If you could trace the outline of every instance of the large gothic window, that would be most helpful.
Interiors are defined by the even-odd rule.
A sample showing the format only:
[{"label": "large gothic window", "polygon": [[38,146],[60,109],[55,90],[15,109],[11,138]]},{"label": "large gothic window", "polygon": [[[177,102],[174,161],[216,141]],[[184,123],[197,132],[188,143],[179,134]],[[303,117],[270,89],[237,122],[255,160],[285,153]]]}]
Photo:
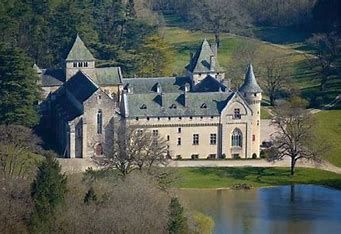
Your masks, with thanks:
[{"label": "large gothic window", "polygon": [[242,147],[242,133],[240,129],[236,128],[232,133],[231,142],[232,140],[232,146],[235,147]]},{"label": "large gothic window", "polygon": [[103,115],[101,110],[99,110],[97,114],[97,134],[102,134],[103,122]]}]

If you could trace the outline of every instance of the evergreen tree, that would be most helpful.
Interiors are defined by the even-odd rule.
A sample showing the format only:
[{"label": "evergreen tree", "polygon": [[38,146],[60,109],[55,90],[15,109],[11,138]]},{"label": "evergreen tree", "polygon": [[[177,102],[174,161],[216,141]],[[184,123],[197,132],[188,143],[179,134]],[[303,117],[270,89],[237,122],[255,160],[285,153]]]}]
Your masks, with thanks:
[{"label": "evergreen tree", "polygon": [[38,171],[35,179],[32,184],[31,193],[32,199],[34,203],[34,211],[31,218],[31,222],[32,230],[41,233],[48,233],[51,222],[53,219],[56,207],[63,203],[66,190],[66,185],[67,179],[65,175],[61,173],[61,167],[58,162],[55,158],[53,154],[48,153],[45,160],[41,164],[38,168]]},{"label": "evergreen tree", "polygon": [[6,44],[0,43],[0,124],[13,124],[22,125],[30,127],[34,126],[39,121],[36,105],[39,99],[40,95],[39,89],[37,84],[38,78],[29,59],[22,50]]},{"label": "evergreen tree", "polygon": [[167,226],[167,229],[170,234],[174,234],[185,233],[185,232],[187,228],[187,220],[185,216],[184,215],[184,210],[179,201],[177,198],[172,198],[170,203],[169,206],[169,218]]}]

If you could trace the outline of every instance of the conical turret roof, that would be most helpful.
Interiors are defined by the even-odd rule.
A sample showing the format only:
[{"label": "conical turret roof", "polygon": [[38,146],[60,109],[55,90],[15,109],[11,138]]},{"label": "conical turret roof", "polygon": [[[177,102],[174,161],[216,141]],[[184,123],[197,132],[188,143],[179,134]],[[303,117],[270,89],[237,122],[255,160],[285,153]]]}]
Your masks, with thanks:
[{"label": "conical turret roof", "polygon": [[239,89],[240,92],[249,93],[258,93],[262,92],[262,90],[258,84],[255,77],[253,70],[253,68],[252,64],[250,64],[245,75],[245,79],[244,83]]},{"label": "conical turret roof", "polygon": [[76,39],[66,59],[66,61],[91,61],[95,60],[95,59],[84,43],[81,39],[77,33],[77,35]]}]

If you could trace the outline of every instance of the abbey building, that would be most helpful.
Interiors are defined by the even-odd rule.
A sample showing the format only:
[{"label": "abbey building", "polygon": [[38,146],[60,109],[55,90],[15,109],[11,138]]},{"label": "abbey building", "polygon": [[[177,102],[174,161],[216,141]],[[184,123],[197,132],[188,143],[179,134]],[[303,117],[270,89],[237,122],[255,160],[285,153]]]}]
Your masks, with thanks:
[{"label": "abbey building", "polygon": [[96,60],[78,36],[65,61],[65,69],[41,69],[35,65],[35,69],[40,76],[45,99],[41,105],[44,124],[57,143],[60,153],[67,158],[86,158],[100,156],[105,153],[105,145],[112,140],[110,132],[115,130],[118,124],[122,124],[150,130],[153,134],[161,136],[167,141],[169,154],[172,159],[243,158],[259,157],[260,133],[260,106],[262,98],[262,91],[258,84],[254,75],[252,65],[247,68],[244,84],[237,90],[230,90],[227,76],[219,64],[217,57],[217,48],[204,40],[194,55],[191,55],[189,63],[186,67],[187,75],[175,77],[124,78],[119,67],[110,67],[100,68],[96,67]]}]

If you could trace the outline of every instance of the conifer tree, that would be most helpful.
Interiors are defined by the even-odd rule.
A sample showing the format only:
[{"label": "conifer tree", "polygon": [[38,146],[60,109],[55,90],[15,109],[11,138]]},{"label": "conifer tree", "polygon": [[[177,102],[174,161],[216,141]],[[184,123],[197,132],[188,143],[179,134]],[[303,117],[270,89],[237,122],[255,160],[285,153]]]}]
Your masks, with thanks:
[{"label": "conifer tree", "polygon": [[61,173],[61,167],[58,162],[52,154],[48,153],[45,160],[41,164],[38,168],[38,171],[35,179],[33,183],[32,182],[31,194],[34,205],[34,211],[32,215],[31,222],[31,227],[34,232],[44,233],[48,233],[51,222],[53,219],[55,212],[57,206],[63,203],[66,190],[66,185],[67,179],[65,175]]},{"label": "conifer tree", "polygon": [[172,198],[170,203],[169,206],[169,218],[167,226],[167,229],[170,234],[174,234],[185,233],[187,226],[187,220],[185,216],[184,215],[184,210],[179,201],[177,198]]},{"label": "conifer tree", "polygon": [[0,124],[12,124],[23,125],[29,127],[36,125],[39,120],[36,105],[40,97],[39,88],[37,82],[39,78],[32,67],[33,64],[22,50],[6,44],[0,43]]}]

